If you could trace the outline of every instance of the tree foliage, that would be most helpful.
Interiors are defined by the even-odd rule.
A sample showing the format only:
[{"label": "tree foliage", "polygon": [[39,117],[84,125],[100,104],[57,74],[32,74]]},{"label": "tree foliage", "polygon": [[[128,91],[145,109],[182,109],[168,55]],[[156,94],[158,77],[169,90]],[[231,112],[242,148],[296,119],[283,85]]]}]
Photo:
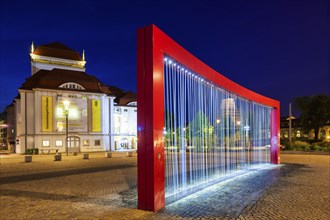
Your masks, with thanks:
[{"label": "tree foliage", "polygon": [[211,125],[209,120],[207,116],[202,112],[198,112],[192,121],[190,121],[187,127],[186,133],[187,135],[187,140],[189,144],[192,144],[198,146],[196,147],[201,147],[211,145],[209,146],[213,145],[212,140],[213,142],[213,137],[214,127]]},{"label": "tree foliage", "polygon": [[305,130],[309,130],[314,129],[315,139],[316,141],[318,138],[318,133],[320,128],[328,124],[330,120],[330,96],[326,95],[315,95],[317,96],[302,97],[298,97],[294,99],[294,105],[295,109],[299,110],[301,114],[300,118],[301,122],[301,124]]}]

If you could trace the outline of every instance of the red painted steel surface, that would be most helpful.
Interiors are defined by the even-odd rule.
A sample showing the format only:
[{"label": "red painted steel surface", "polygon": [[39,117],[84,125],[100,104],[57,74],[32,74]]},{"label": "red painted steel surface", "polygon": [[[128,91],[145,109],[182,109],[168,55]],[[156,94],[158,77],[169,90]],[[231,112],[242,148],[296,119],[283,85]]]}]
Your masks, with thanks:
[{"label": "red painted steel surface", "polygon": [[279,164],[280,162],[280,148],[279,150],[280,137],[279,133],[280,129],[280,125],[279,121],[280,115],[280,109],[279,107],[277,108],[273,108],[271,114],[271,153],[270,157],[271,159],[271,163],[275,164]]},{"label": "red painted steel surface", "polygon": [[163,64],[164,54],[168,55],[200,75],[206,79],[211,81],[219,86],[240,96],[258,103],[273,107],[272,113],[271,142],[271,162],[275,164],[279,163],[279,115],[280,105],[279,101],[263,96],[245,88],[225,77],[208,66],[190,53],[169,37],[154,25],[149,26],[138,30],[137,53],[137,73],[138,77],[137,81],[138,121],[138,208],[144,210],[157,211],[164,207],[164,197],[165,193],[164,176],[164,138],[163,134],[164,120],[164,87]]},{"label": "red painted steel surface", "polygon": [[164,167],[164,139],[163,135],[164,121],[164,91],[163,87],[164,83],[163,68],[163,54],[160,49],[153,42],[153,29],[147,28],[138,31],[138,43],[137,54],[138,58],[137,63],[138,77],[137,81],[138,97],[137,96],[138,106],[138,208],[143,210],[156,211],[164,207],[165,202]]}]

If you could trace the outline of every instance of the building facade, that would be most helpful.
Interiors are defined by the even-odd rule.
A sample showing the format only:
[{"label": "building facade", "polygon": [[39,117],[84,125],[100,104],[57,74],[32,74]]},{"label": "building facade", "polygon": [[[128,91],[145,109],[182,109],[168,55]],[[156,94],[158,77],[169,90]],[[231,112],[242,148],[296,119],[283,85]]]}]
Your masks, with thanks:
[{"label": "building facade", "polygon": [[137,107],[136,96],[134,93],[128,92],[117,98],[119,99],[115,99],[114,114],[113,116],[114,120],[114,139],[115,149],[119,150],[132,149],[137,149],[137,131],[136,127],[137,123]]},{"label": "building facade", "polygon": [[7,149],[7,128],[8,126],[6,120],[7,116],[6,118],[6,113],[5,111],[1,113],[0,114],[0,150],[4,150]]},{"label": "building facade", "polygon": [[[115,101],[116,97],[120,101],[116,94],[110,90],[109,86],[105,85],[93,76],[85,72],[85,63],[84,53],[80,54],[60,43],[57,42],[40,46],[35,49],[33,43],[31,46],[31,76],[27,78],[19,89],[19,96],[15,100],[10,108],[7,108],[8,115],[7,119],[12,121],[7,125],[13,127],[14,131],[14,141],[10,141],[11,148],[12,152],[23,153],[29,149],[33,149],[37,148],[41,151],[57,150],[60,152],[81,152],[119,150],[120,148],[116,146],[115,137],[119,136],[119,140],[123,140],[123,136],[132,141],[131,143],[136,140],[136,105],[116,106]],[[122,108],[122,120],[117,119],[118,114],[113,112],[118,108]],[[122,127],[130,127],[128,130]],[[115,131],[114,129],[120,127]]]},{"label": "building facade", "polygon": [[[296,118],[292,117],[291,122],[291,137],[293,141],[296,140],[313,140],[315,137],[314,129],[312,129],[308,131],[304,130],[300,122],[299,118]],[[289,139],[289,118],[287,117],[281,117],[280,123],[281,127],[280,128],[281,140],[284,141],[288,141]],[[330,123],[329,121],[328,125],[324,126],[319,129],[318,138],[319,140],[326,141],[330,141]]]}]

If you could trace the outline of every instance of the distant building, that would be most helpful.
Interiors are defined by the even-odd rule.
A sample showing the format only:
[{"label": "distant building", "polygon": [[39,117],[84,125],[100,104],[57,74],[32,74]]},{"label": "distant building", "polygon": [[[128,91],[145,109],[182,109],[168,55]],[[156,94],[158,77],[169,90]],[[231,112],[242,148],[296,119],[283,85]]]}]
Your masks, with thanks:
[{"label": "distant building", "polygon": [[[132,92],[126,92],[122,91],[117,93],[115,101],[113,118],[114,120],[114,127],[113,134],[115,145],[115,149],[122,149],[137,148],[137,128],[136,130],[137,122],[137,109],[136,94]],[[114,87],[109,87],[112,88]]]},{"label": "distant building", "polygon": [[[136,97],[131,97],[128,102],[124,101],[130,94],[119,89],[122,97],[117,97],[117,92],[112,92],[109,86],[105,85],[95,77],[85,72],[85,60],[84,53],[80,54],[60,43],[57,42],[40,46],[35,49],[32,43],[31,48],[31,76],[27,78],[19,89],[19,95],[14,101],[12,105],[6,108],[8,130],[13,129],[11,136],[7,131],[8,142],[13,152],[23,153],[28,149],[38,148],[40,150],[57,149],[61,152],[80,152],[113,150],[120,149],[120,143],[125,137],[131,144],[125,145],[125,149],[136,147]],[[119,107],[127,114],[122,114],[121,120],[117,121],[117,113],[113,112]],[[115,132],[114,129],[118,127],[116,120],[119,124],[120,130]],[[128,126],[128,130],[123,129],[122,126]],[[121,101],[126,103],[121,105]]]},{"label": "distant building", "polygon": [[16,102],[15,100],[19,99],[19,95],[18,97],[15,97],[15,99],[13,102],[13,103],[6,107],[5,113],[6,111],[7,129],[7,146],[9,151],[12,152],[16,152],[15,147],[19,140],[16,135],[17,127],[16,120],[16,116],[17,108],[20,106],[15,104]]},{"label": "distant building", "polygon": [[6,116],[6,112],[5,111],[1,113],[0,114],[0,150],[4,150],[8,148],[7,141],[7,127],[8,127],[6,118],[7,118]]},{"label": "distant building", "polygon": [[[292,116],[291,123],[292,128],[291,132],[291,136],[292,140],[313,140],[315,135],[314,133],[314,129],[308,131],[308,132],[304,131],[299,118],[298,119],[293,117]],[[289,140],[289,117],[281,117],[280,123],[280,127],[281,141],[285,141]],[[328,122],[328,125],[321,128],[320,129],[318,135],[318,139],[326,141],[330,141],[330,122]]]}]

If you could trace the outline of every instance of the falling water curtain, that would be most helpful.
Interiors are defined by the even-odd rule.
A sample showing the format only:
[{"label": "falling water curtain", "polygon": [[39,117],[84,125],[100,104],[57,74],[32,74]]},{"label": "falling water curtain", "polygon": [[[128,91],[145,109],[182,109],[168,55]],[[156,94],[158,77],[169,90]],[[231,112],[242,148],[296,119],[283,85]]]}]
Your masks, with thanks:
[{"label": "falling water curtain", "polygon": [[223,175],[234,171],[247,169],[252,166],[270,163],[269,151],[270,141],[270,133],[271,107],[265,106],[243,98],[223,89],[192,71],[169,56],[165,56],[164,63],[164,95],[165,117],[164,121],[165,155],[165,176],[166,198],[174,198],[187,190],[192,190],[205,186],[205,182],[210,183]]}]

